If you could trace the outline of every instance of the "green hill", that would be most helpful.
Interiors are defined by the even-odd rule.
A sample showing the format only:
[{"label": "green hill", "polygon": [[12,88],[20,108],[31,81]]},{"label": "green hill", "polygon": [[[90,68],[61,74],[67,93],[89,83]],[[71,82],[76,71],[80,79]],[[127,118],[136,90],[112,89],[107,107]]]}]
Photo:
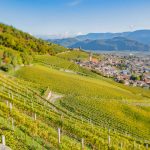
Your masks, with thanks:
[{"label": "green hill", "polygon": [[34,62],[42,65],[45,66],[52,68],[54,68],[58,70],[72,73],[76,74],[80,74],[81,75],[94,77],[97,75],[93,73],[87,69],[83,68],[71,61],[64,59],[60,57],[47,55],[36,55],[34,58]]},{"label": "green hill", "polygon": [[20,52],[23,52],[31,54],[31,53],[36,52],[42,54],[48,53],[51,54],[55,54],[59,52],[67,50],[64,47],[56,45],[56,44],[46,42],[40,39],[38,39],[34,37],[27,33],[21,31],[11,26],[10,26],[0,23],[0,45],[11,48]]},{"label": "green hill", "polygon": [[[48,150],[52,149],[53,150],[59,149],[60,150],[109,150],[146,150],[150,149],[150,127],[149,129],[150,121],[150,94],[149,90],[133,87],[126,86],[115,82],[111,80],[100,76],[82,67],[75,63],[77,61],[89,59],[89,53],[82,51],[70,51],[54,44],[49,44],[41,40],[35,38],[12,27],[1,24],[0,27],[0,69],[4,71],[0,71],[0,137],[4,136],[6,140],[6,146],[10,147],[13,150],[42,150],[40,149]],[[14,68],[12,72],[6,73],[10,67]],[[98,59],[100,59],[97,55],[93,55]],[[0,138],[0,143],[2,143],[2,139]],[[18,46],[18,44],[20,44],[20,50]]]},{"label": "green hill", "polygon": [[58,53],[57,56],[64,59],[76,61],[84,60],[88,60],[89,58],[89,54],[87,52],[79,51],[73,50],[75,51],[70,51],[63,53]]},{"label": "green hill", "polygon": [[[32,81],[32,82],[28,82],[7,75],[0,72],[0,135],[5,135],[6,139],[6,145],[10,147],[15,150],[16,149],[56,149],[58,148],[66,150],[71,148],[73,150],[81,149],[81,142],[84,138],[84,149],[109,149],[118,149],[119,147],[123,149],[131,149],[135,148],[146,149],[145,136],[149,133],[144,133],[145,127],[142,133],[139,129],[136,133],[140,132],[144,138],[142,139],[136,138],[127,132],[125,133],[117,132],[122,129],[118,127],[115,131],[110,125],[110,128],[106,126],[101,124],[96,124],[93,119],[89,120],[83,115],[77,115],[73,111],[69,111],[53,104],[51,102],[40,96],[38,88],[45,87],[49,86],[49,89],[53,89],[55,91],[63,93],[69,93],[61,100],[64,101],[70,95],[71,95],[70,91],[72,91],[74,97],[77,93],[82,94],[81,87],[78,91],[75,87],[75,93],[72,87],[69,91],[70,86],[66,83],[68,82],[72,84],[76,83],[78,87],[77,80],[83,80],[84,86],[85,87],[94,82],[95,80],[82,77],[78,75],[71,75],[71,76],[66,73],[61,73],[58,71],[44,67],[38,66],[29,68],[27,67],[21,69],[18,73],[17,71],[17,76],[23,77]],[[57,129],[60,128],[61,132],[61,142],[62,143],[58,144],[58,134]],[[40,78],[37,74],[38,71],[42,72],[39,75],[45,75]],[[63,76],[65,80],[60,80],[59,76]],[[50,80],[56,76],[56,79],[61,82],[54,80]],[[106,119],[107,121],[107,114],[103,114]],[[71,106],[72,102],[70,100],[69,105]],[[65,82],[67,86],[63,87]],[[31,83],[36,81],[36,84]],[[78,105],[79,109],[82,106]],[[107,82],[107,87],[109,84]],[[82,103],[77,103],[82,105]],[[84,83],[87,82],[87,85]],[[12,109],[10,106],[11,103]],[[66,78],[70,77],[70,79]],[[102,84],[106,82],[104,81]],[[115,123],[115,121],[111,123]],[[69,82],[72,81],[73,83]]]},{"label": "green hill", "polygon": [[34,37],[27,33],[25,33],[11,26],[10,26],[0,23],[0,68],[5,71],[8,71],[13,69],[20,65],[27,65],[31,64],[33,60],[33,56],[36,54],[45,54],[54,55],[58,53],[66,51],[67,49],[61,46],[51,43],[46,42],[40,39],[38,39]]},{"label": "green hill", "polygon": [[[147,104],[149,102],[147,98],[143,96],[139,95],[139,91],[131,87],[131,91],[119,86],[114,85],[107,80],[102,78],[100,79],[96,79],[87,77],[83,77],[79,75],[72,75],[54,70],[46,67],[38,66],[34,66],[32,67],[27,67],[20,69],[22,70],[17,71],[16,76],[35,83],[38,83],[44,88],[48,87],[52,90],[65,95],[64,99],[60,101],[60,105],[70,111],[78,115],[84,116],[87,119],[91,119],[93,122],[105,127],[114,129],[121,133],[127,132],[133,136],[139,138],[144,138],[148,140],[150,135],[149,124],[149,113],[144,110],[140,105],[136,107],[135,103]],[[141,89],[140,93],[146,92]],[[150,97],[149,91],[147,91],[148,96]],[[140,129],[142,130],[136,130],[137,128]],[[133,94],[132,90],[135,92]],[[130,117],[128,116],[130,113]]]}]

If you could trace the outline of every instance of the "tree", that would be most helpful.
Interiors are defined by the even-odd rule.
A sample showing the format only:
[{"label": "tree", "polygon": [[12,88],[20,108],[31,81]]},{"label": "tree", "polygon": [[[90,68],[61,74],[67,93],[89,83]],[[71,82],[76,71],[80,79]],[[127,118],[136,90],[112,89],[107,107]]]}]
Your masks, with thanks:
[{"label": "tree", "polygon": [[133,80],[134,80],[134,81],[139,79],[136,75],[132,74],[134,75],[131,75],[130,79]]},{"label": "tree", "polygon": [[14,67],[16,67],[18,63],[17,57],[13,57],[11,63]]},{"label": "tree", "polygon": [[27,65],[31,64],[33,60],[32,56],[29,55],[25,53],[22,53],[21,55],[23,64]]}]

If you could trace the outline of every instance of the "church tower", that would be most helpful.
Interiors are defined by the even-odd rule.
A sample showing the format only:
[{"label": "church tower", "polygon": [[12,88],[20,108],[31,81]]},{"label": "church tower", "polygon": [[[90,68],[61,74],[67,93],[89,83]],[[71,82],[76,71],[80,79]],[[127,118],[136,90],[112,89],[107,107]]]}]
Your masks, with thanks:
[{"label": "church tower", "polygon": [[90,52],[89,57],[89,61],[92,62],[92,56],[93,56],[92,52]]}]

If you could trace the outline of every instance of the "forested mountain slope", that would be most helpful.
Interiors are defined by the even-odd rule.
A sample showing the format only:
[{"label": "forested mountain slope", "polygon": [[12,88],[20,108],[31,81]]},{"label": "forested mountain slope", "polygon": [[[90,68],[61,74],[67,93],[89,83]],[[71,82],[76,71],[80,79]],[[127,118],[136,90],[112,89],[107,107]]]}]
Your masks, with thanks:
[{"label": "forested mountain slope", "polygon": [[52,43],[48,43],[40,39],[38,39],[34,37],[27,33],[21,31],[11,26],[10,26],[0,23],[0,45],[11,48],[18,51],[27,53],[31,54],[31,53],[35,52],[43,54],[46,53],[53,54],[63,51],[67,50],[65,48]]},{"label": "forested mountain slope", "polygon": [[0,23],[0,69],[4,70],[5,71],[9,71],[13,69],[17,69],[18,66],[23,65],[27,65],[31,64],[33,60],[33,56],[37,54],[45,54],[54,55],[60,52],[66,51],[67,49],[61,46],[51,43],[49,43],[40,39],[38,39],[34,37],[27,33],[21,31],[11,26],[10,26]]}]

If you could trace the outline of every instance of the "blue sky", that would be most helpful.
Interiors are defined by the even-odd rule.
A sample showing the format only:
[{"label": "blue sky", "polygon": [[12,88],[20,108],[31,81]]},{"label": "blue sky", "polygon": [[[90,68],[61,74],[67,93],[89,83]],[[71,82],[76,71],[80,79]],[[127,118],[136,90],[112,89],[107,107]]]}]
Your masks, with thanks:
[{"label": "blue sky", "polygon": [[86,33],[93,32],[118,32],[131,30],[142,29],[150,29],[150,0],[0,0],[0,21],[7,24],[12,25],[24,31],[34,34],[50,34],[54,35],[57,34],[65,36],[76,34]]}]

